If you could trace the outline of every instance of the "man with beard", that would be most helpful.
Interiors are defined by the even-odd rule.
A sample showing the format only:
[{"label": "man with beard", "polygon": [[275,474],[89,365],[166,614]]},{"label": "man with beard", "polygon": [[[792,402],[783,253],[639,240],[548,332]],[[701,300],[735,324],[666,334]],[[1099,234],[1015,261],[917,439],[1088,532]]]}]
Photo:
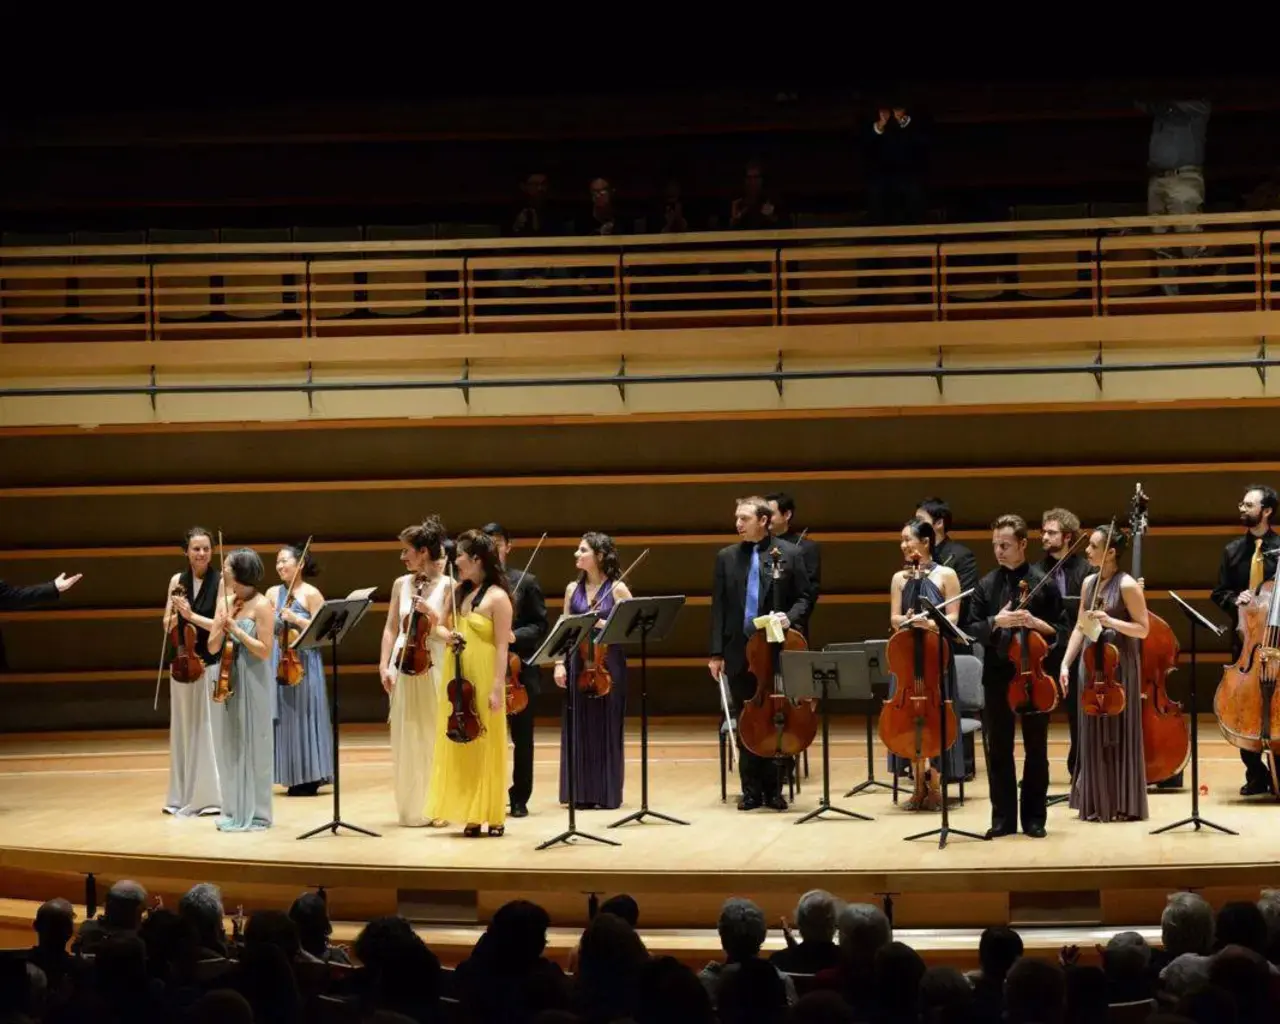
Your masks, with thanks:
[{"label": "man with beard", "polygon": [[[1078,553],[1065,557],[1079,537],[1080,521],[1077,515],[1064,508],[1052,508],[1042,514],[1041,541],[1045,556],[1036,566],[1042,573],[1052,577],[1052,582],[1063,599],[1064,614],[1057,642],[1045,660],[1044,671],[1056,680],[1060,669],[1067,638],[1074,627],[1083,580],[1091,572],[1086,558]],[[1068,755],[1069,776],[1074,779],[1076,769],[1078,688],[1072,686],[1064,703],[1068,718],[1070,739]]]},{"label": "man with beard", "polygon": [[[1280,538],[1271,525],[1280,501],[1274,488],[1259,484],[1249,485],[1239,505],[1240,521],[1247,533],[1227,544],[1222,555],[1217,586],[1212,593],[1212,599],[1228,616],[1233,627],[1238,623],[1240,608],[1253,602],[1263,581],[1274,577]],[[1260,752],[1241,750],[1240,755],[1246,767],[1246,780],[1240,791],[1242,797],[1273,793],[1271,778]],[[1243,648],[1243,637],[1234,627],[1231,632],[1233,660],[1238,659]]]}]

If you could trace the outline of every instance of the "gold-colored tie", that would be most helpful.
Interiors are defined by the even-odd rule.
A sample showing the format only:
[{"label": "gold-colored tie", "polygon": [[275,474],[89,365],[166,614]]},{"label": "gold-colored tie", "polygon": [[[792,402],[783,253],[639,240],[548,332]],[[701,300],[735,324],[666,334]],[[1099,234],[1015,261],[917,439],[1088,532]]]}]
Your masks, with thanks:
[{"label": "gold-colored tie", "polygon": [[1251,560],[1249,579],[1249,589],[1256,592],[1264,580],[1264,557],[1262,553],[1262,538],[1255,538],[1255,550]]}]

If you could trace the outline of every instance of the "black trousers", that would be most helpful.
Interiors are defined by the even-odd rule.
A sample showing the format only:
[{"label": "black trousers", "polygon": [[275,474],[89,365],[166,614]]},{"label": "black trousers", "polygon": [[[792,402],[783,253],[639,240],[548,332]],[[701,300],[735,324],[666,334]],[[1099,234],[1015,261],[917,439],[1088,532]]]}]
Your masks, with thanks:
[{"label": "black trousers", "polygon": [[[745,748],[739,736],[738,747],[738,766],[743,795],[764,800],[781,795],[785,769],[779,762],[771,758],[762,757]],[[730,679],[730,692],[739,711],[744,703],[755,695],[756,683],[754,677],[745,673]]]},{"label": "black trousers", "polygon": [[[1015,830],[1020,822],[1024,831],[1033,826],[1044,826],[1047,818],[1046,802],[1049,777],[1047,746],[1049,715],[1016,715],[1008,705],[1008,680],[984,678],[984,715],[988,753],[988,778],[992,810],[991,827],[998,830]],[[1014,754],[1015,730],[1019,719],[1025,751],[1021,790],[1019,794]]]},{"label": "black trousers", "polygon": [[533,706],[532,702],[519,714],[507,716],[508,729],[514,747],[512,784],[509,790],[509,800],[512,805],[526,805],[532,793],[534,749],[534,723]]}]

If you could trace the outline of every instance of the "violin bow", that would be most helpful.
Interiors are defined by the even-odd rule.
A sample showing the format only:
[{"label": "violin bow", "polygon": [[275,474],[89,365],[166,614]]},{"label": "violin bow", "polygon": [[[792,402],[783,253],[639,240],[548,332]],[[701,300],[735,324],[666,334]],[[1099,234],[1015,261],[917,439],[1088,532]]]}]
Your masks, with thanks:
[{"label": "violin bow", "polygon": [[[634,570],[644,559],[649,553],[649,549],[646,548],[617,578],[608,582],[608,590],[611,592],[616,585],[623,582],[632,570]],[[598,604],[605,595],[606,589],[603,585],[587,610],[587,613],[594,611]]]},{"label": "violin bow", "polygon": [[[1089,612],[1092,612],[1097,610],[1101,602],[1101,575],[1102,571],[1100,565],[1098,573],[1098,578],[1095,582],[1094,592],[1091,599]],[[1115,518],[1113,517],[1108,526],[1103,556],[1105,562],[1105,552],[1111,549],[1115,526]]]},{"label": "violin bow", "polygon": [[[1030,601],[1053,576],[1053,571],[1045,574],[1035,587],[1030,590],[1026,598],[1019,603],[1017,610],[1023,610],[1028,606]],[[1074,554],[1081,544],[1087,541],[1090,534],[1083,531],[1061,560],[1063,562]],[[1108,535],[1108,544],[1111,539]]]},{"label": "violin bow", "polygon": [[512,600],[513,604],[530,569],[547,536],[547,532],[544,531],[529,558],[522,572],[521,578],[517,583],[512,595]]},{"label": "violin bow", "polygon": [[[964,599],[972,594],[976,588],[972,588],[945,600],[933,607],[940,611],[956,602]],[[913,615],[904,620],[900,625],[899,629],[907,627],[918,621],[922,621],[930,617],[928,612],[921,612]]]},{"label": "violin bow", "polygon": [[172,589],[168,595],[164,614],[162,618],[162,642],[157,673],[157,677],[153,707],[153,711],[158,711],[158,702],[161,688],[168,641],[168,629],[164,623],[172,609],[173,595]]},{"label": "violin bow", "polygon": [[302,577],[306,559],[312,542],[313,536],[309,536],[298,559],[298,566],[286,592],[283,608],[287,609],[289,601],[292,599],[294,591],[298,582]]}]

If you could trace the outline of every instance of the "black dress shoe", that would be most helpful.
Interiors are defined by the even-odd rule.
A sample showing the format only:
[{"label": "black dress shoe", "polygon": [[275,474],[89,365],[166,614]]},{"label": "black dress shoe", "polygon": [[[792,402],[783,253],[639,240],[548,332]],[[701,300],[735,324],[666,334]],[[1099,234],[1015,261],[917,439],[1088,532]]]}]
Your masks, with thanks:
[{"label": "black dress shoe", "polygon": [[1010,828],[997,828],[993,827],[988,829],[984,837],[989,840],[1005,836],[1016,834],[1016,829]]},{"label": "black dress shoe", "polygon": [[1037,839],[1047,837],[1047,832],[1044,825],[1037,824],[1024,827],[1023,831],[1026,836]]},{"label": "black dress shoe", "polygon": [[757,809],[763,805],[761,798],[755,795],[745,795],[739,799],[737,806],[738,811],[749,811]]},{"label": "black dress shoe", "polygon": [[776,811],[785,811],[789,808],[786,800],[779,794],[768,798],[765,802],[768,807]]},{"label": "black dress shoe", "polygon": [[1242,797],[1248,797],[1260,795],[1271,795],[1274,793],[1269,780],[1253,780],[1247,782],[1240,788],[1239,793]]},{"label": "black dress shoe", "polygon": [[521,803],[516,803],[511,805],[510,813],[510,817],[517,818],[523,818],[528,816],[528,810],[526,805]]}]

